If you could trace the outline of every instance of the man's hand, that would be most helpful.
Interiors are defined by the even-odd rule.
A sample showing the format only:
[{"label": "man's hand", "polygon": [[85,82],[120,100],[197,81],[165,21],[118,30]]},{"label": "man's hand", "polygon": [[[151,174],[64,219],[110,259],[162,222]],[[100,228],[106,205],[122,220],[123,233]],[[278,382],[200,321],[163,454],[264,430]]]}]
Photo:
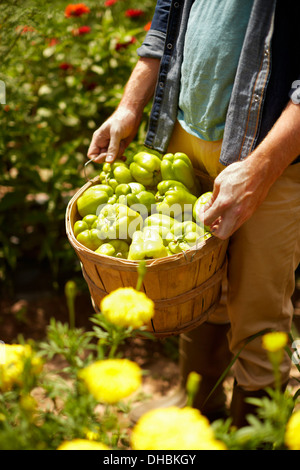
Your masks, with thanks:
[{"label": "man's hand", "polygon": [[257,174],[251,160],[251,155],[247,160],[240,162],[233,163],[222,171],[215,180],[212,198],[209,203],[204,206],[202,211],[199,215],[201,221],[208,225],[215,236],[221,239],[227,239],[250,217],[266,197],[270,187],[263,173]]},{"label": "man's hand", "polygon": [[108,162],[112,162],[117,158],[122,156],[125,150],[134,138],[137,132],[141,120],[131,111],[124,107],[120,107],[94,132],[88,151],[88,157],[99,163],[105,160]]},{"label": "man's hand", "polygon": [[212,199],[203,209],[199,217],[214,233],[218,238],[225,239],[231,236],[244,222],[250,218],[266,197],[271,187],[284,171],[297,157],[300,153],[300,106],[290,101],[266,137],[258,146],[245,160],[231,164],[219,174],[215,181]]}]

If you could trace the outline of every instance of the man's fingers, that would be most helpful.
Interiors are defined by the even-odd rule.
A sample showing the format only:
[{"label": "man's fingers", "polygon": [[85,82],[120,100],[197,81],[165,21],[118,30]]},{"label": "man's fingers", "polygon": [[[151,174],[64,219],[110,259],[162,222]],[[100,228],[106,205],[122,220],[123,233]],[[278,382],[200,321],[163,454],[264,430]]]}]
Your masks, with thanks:
[{"label": "man's fingers", "polygon": [[210,230],[214,233],[215,236],[222,239],[226,239],[230,236],[241,226],[245,219],[242,212],[240,207],[235,204],[225,203],[223,200],[223,203],[215,201],[213,205],[205,211],[203,216],[205,225],[210,226]]},{"label": "man's fingers", "polygon": [[229,214],[226,214],[226,216],[217,218],[214,223],[211,224],[210,228],[212,233],[217,237],[224,240],[230,237],[234,231],[235,230],[234,223],[235,221],[231,218]]},{"label": "man's fingers", "polygon": [[87,154],[88,158],[94,159],[97,162],[107,161],[108,162],[112,162],[116,159],[120,152],[121,133],[118,127],[114,128],[113,127],[105,128],[102,127],[95,131]]},{"label": "man's fingers", "polygon": [[111,132],[110,141],[107,149],[106,158],[106,162],[110,162],[114,161],[117,157],[119,153],[120,149],[121,136],[119,131],[117,130],[112,130]]},{"label": "man's fingers", "polygon": [[99,155],[100,151],[100,149],[93,139],[89,147],[87,154],[88,158],[92,159]]},{"label": "man's fingers", "polygon": [[221,208],[217,202],[216,200],[212,205],[207,207],[207,206],[203,208],[203,216],[202,214],[204,224],[209,226],[213,224],[216,220],[224,214],[224,209]]},{"label": "man's fingers", "polygon": [[199,218],[205,226],[209,226],[212,233],[217,237],[222,239],[226,239],[231,234],[232,224],[231,218],[229,212],[228,214],[227,208],[219,203],[218,199],[212,199],[206,204],[200,208]]},{"label": "man's fingers", "polygon": [[[100,160],[105,157],[104,156],[105,152],[106,153],[109,140],[104,134],[103,130],[100,128],[94,132],[87,154],[88,158],[93,159],[96,161]],[[99,157],[99,159],[97,158],[95,157]]]}]

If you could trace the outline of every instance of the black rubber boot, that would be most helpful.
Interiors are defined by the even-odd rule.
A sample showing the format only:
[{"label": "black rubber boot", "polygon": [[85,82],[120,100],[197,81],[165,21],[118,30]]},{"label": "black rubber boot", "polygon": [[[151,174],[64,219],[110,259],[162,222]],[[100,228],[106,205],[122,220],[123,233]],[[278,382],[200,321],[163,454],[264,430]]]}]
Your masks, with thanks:
[{"label": "black rubber boot", "polygon": [[179,355],[180,383],[178,389],[173,395],[140,405],[133,409],[130,413],[130,420],[135,423],[145,412],[158,408],[164,408],[170,406],[184,407],[187,403],[186,386],[186,381],[190,372],[195,371],[201,376],[200,384],[198,392],[193,403],[193,407],[198,409],[211,421],[220,418],[226,417],[225,413],[226,397],[223,388],[223,384],[220,384],[210,398],[206,401],[207,397],[230,362],[232,356],[228,349],[227,333],[230,326],[208,323],[204,323],[191,331],[180,336],[179,347]]},{"label": "black rubber boot", "polygon": [[223,383],[220,383],[208,399],[208,397],[221,376],[228,366],[232,358],[231,354],[228,347],[227,333],[230,327],[230,324],[215,324],[206,322],[190,332],[180,336],[180,357],[181,387],[185,388],[187,377],[191,371],[196,371],[201,377],[201,379],[198,392],[193,401],[193,407],[199,409],[203,415],[207,416],[210,421],[220,418],[226,418],[226,396],[224,390]]},{"label": "black rubber boot", "polygon": [[[230,416],[232,420],[232,426],[239,428],[249,425],[247,418],[247,415],[257,415],[257,407],[252,404],[247,402],[247,398],[257,398],[270,397],[266,390],[262,389],[254,391],[246,391],[235,382],[233,389],[232,398],[230,409]],[[287,388],[287,382],[282,387],[282,393]]]}]

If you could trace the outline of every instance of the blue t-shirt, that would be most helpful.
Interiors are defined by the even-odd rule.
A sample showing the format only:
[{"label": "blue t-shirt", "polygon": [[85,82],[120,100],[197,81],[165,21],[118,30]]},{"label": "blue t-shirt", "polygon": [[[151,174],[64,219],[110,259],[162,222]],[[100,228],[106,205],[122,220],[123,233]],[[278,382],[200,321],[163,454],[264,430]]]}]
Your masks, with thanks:
[{"label": "blue t-shirt", "polygon": [[213,141],[222,139],[227,111],[239,58],[253,3],[253,0],[195,0],[191,10],[185,39],[184,52],[181,74],[181,84],[179,102],[178,121],[187,132],[204,140]]}]

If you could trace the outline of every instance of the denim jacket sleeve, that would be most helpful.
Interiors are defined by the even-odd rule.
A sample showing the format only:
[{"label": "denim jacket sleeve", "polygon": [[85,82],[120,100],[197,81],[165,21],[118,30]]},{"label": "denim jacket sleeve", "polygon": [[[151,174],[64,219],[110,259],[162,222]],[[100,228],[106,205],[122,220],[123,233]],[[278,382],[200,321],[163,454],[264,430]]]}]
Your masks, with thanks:
[{"label": "denim jacket sleeve", "polygon": [[164,47],[166,35],[168,24],[169,13],[171,4],[171,0],[158,0],[156,6],[150,29],[147,34],[143,43],[137,51],[138,55],[142,57],[152,58],[156,58],[161,59],[164,51]]}]

